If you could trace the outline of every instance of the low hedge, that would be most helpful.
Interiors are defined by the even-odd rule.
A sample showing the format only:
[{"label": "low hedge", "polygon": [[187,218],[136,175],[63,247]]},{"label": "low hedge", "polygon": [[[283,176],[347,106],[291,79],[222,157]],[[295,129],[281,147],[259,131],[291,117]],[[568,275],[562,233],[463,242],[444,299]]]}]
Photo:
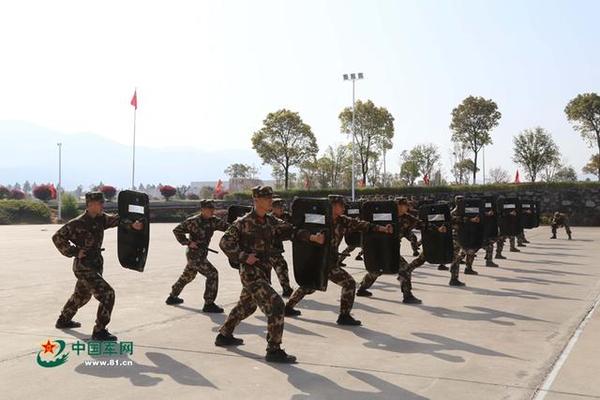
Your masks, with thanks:
[{"label": "low hedge", "polygon": [[47,205],[38,201],[26,200],[0,200],[0,225],[17,224],[45,224],[51,222],[51,212]]},{"label": "low hedge", "polygon": [[[475,192],[492,192],[515,191],[573,189],[595,188],[600,189],[600,182],[538,182],[534,183],[506,184],[466,185],[424,186],[412,186],[359,188],[355,189],[356,197],[380,195],[388,195],[392,196],[400,194],[407,195],[422,195],[440,193],[455,193],[457,194]],[[286,191],[276,189],[275,192],[279,197],[290,199],[294,197],[325,197],[330,194],[338,194],[347,196],[351,195],[351,189],[320,189],[310,190],[294,189]],[[250,200],[252,196],[250,191],[232,193],[225,196],[225,200],[235,201],[244,200]]]}]

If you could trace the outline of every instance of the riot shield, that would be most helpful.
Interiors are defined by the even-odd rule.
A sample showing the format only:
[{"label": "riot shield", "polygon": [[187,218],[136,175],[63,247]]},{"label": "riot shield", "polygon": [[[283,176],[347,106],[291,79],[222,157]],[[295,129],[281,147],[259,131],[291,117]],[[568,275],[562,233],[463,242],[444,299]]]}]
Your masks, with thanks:
[{"label": "riot shield", "polygon": [[[450,208],[448,204],[444,202],[438,203],[426,203],[421,205],[419,209],[419,217],[422,222],[424,227],[421,232],[423,254],[427,262],[433,264],[447,264],[453,262],[453,246]],[[446,226],[446,232],[441,234],[437,229],[442,226]]]},{"label": "riot shield", "polygon": [[[353,247],[362,247],[361,240],[362,234],[359,232],[349,232],[345,234],[344,238],[347,245]],[[354,202],[349,202],[346,207],[346,215],[352,218],[360,218],[360,215],[362,203],[358,201]]]},{"label": "riot shield", "polygon": [[[463,222],[459,225],[458,240],[463,249],[471,249],[476,250],[481,248],[483,244],[484,225],[483,222],[483,202],[481,198],[466,198],[458,205],[458,213],[459,217],[463,218]],[[477,217],[479,218],[479,222],[474,222],[470,220]]]},{"label": "riot shield", "polygon": [[483,220],[484,230],[483,239],[485,243],[491,240],[495,240],[498,236],[499,233],[498,220],[497,201],[495,196],[484,196],[483,199],[484,213]]},{"label": "riot shield", "polygon": [[534,224],[534,228],[536,228],[540,226],[541,205],[540,201],[534,200],[533,204],[534,206],[534,213],[535,217]]},{"label": "riot shield", "polygon": [[366,269],[371,272],[377,272],[387,274],[394,274],[398,272],[400,260],[400,250],[397,203],[393,201],[368,201],[363,204],[361,211],[361,219],[381,226],[392,225],[393,229],[393,233],[389,234],[371,231],[363,234],[363,256]]},{"label": "riot shield", "polygon": [[533,199],[527,198],[521,198],[521,222],[522,228],[527,229],[531,229],[536,227],[536,221],[537,219],[535,209],[535,203]]},{"label": "riot shield", "polygon": [[[119,192],[118,199],[118,211],[120,218],[117,232],[118,248],[118,255],[119,263],[125,268],[143,272],[148,254],[149,236],[150,228],[149,199],[147,194],[135,191],[127,190]],[[138,220],[143,221],[143,229],[138,231],[131,228],[131,223]]]},{"label": "riot shield", "polygon": [[506,198],[499,198],[498,201],[499,223],[500,233],[503,236],[517,236],[522,230],[520,217],[521,211],[521,205],[519,199],[515,197],[508,197]]},{"label": "riot shield", "polygon": [[331,248],[332,222],[331,206],[328,199],[302,198],[295,198],[292,204],[292,223],[296,228],[307,230],[312,234],[321,233],[325,234],[325,244],[321,245],[311,242],[295,240],[292,243],[292,252],[294,275],[297,284],[304,288],[324,291],[327,287],[329,267],[337,262],[337,251],[334,255]]},{"label": "riot shield", "polygon": [[[232,205],[228,208],[227,215],[227,224],[231,224],[241,217],[252,211],[252,206],[240,205]],[[240,266],[238,261],[229,259],[228,261],[230,266],[235,269],[239,269]]]}]

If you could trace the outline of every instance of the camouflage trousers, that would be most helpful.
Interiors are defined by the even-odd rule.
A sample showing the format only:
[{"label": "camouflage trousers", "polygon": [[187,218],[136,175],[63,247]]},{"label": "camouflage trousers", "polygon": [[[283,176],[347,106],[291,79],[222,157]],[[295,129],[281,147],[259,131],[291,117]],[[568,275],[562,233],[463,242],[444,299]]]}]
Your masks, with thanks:
[{"label": "camouflage trousers", "polygon": [[417,237],[413,231],[411,230],[412,231],[405,232],[399,237],[400,241],[404,238],[408,240],[410,242],[413,253],[417,253],[419,250],[419,242]]},{"label": "camouflage trousers", "polygon": [[[556,236],[557,230],[558,228],[562,226],[563,225],[561,225],[554,223],[552,224],[551,225],[552,235],[555,236]],[[569,237],[571,237],[572,231],[571,233],[570,226],[567,224],[565,224],[564,227],[566,232]]]},{"label": "camouflage trousers", "polygon": [[182,274],[172,287],[171,296],[176,297],[180,294],[185,286],[195,279],[195,278],[198,273],[206,277],[204,295],[204,299],[207,304],[213,304],[216,298],[218,291],[218,270],[205,258],[197,259],[188,257],[188,262]]},{"label": "camouflage trousers", "polygon": [[[409,263],[401,262],[398,275],[401,279],[401,283],[400,285],[402,293],[406,296],[410,295],[412,292],[412,272],[417,268],[421,266],[426,262],[425,255],[422,253]],[[381,274],[380,272],[368,272],[363,278],[358,289],[366,289],[370,288]]]},{"label": "camouflage trousers", "polygon": [[[357,248],[360,248],[356,246],[348,246],[340,253],[339,254],[339,261],[340,263],[344,261],[347,257],[349,257],[352,252]],[[357,257],[363,255],[363,251],[362,248],[357,256]]]},{"label": "camouflage trousers", "polygon": [[504,245],[506,238],[505,236],[499,236],[496,240],[495,245],[496,243],[496,256],[502,255],[502,252],[504,248]]},{"label": "camouflage trousers", "polygon": [[228,336],[232,335],[236,326],[242,321],[254,313],[258,306],[267,318],[267,350],[279,349],[282,341],[284,325],[284,303],[282,299],[274,289],[270,286],[270,274],[271,266],[257,266],[241,265],[239,271],[241,282],[243,287],[237,304],[231,311],[226,320],[219,331],[222,334]]},{"label": "camouflage trousers", "polygon": [[289,278],[288,265],[283,255],[284,254],[277,254],[271,257],[271,262],[281,286],[284,291],[291,291],[291,288]]},{"label": "camouflage trousers", "polygon": [[115,300],[115,293],[112,287],[102,278],[103,267],[95,268],[90,268],[83,265],[76,259],[73,264],[73,271],[77,279],[74,292],[63,307],[60,318],[66,321],[70,321],[81,307],[88,303],[92,296],[96,298],[100,303],[98,307],[96,320],[93,332],[95,333],[104,329],[109,324]]},{"label": "camouflage trousers", "polygon": [[474,261],[477,250],[469,249],[463,249],[460,245],[457,237],[453,237],[453,261],[450,267],[451,279],[458,279],[460,270],[459,268],[462,260],[465,259],[467,268],[472,268],[473,261]]},{"label": "camouflage trousers", "polygon": [[[492,239],[488,240],[485,246],[485,260],[491,261],[493,259],[494,245],[494,244],[498,243],[498,238],[494,238],[496,239]],[[497,253],[501,253],[502,250],[499,244],[497,246]]]},{"label": "camouflage trousers", "polygon": [[[356,283],[350,274],[340,267],[336,265],[329,270],[328,280],[342,287],[340,306],[340,314],[346,315],[350,313],[352,309],[355,297]],[[316,290],[298,287],[291,296],[286,306],[292,308],[302,300],[307,295],[314,293]]]}]

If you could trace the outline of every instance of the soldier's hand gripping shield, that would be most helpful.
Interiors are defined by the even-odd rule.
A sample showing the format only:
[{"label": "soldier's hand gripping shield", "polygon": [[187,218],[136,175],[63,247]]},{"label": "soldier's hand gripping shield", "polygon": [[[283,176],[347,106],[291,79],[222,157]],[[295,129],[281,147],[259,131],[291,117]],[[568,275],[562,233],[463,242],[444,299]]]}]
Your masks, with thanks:
[{"label": "soldier's hand gripping shield", "polygon": [[484,225],[483,220],[484,210],[482,198],[466,198],[457,204],[459,218],[462,218],[462,222],[459,226],[458,239],[462,248],[476,250],[481,248],[483,244]]},{"label": "soldier's hand gripping shield", "polygon": [[[344,237],[345,241],[348,246],[355,247],[362,247],[362,234],[359,232],[347,232]],[[346,207],[346,215],[351,218],[360,218],[361,212],[362,202],[358,201],[353,202],[349,202]]]},{"label": "soldier's hand gripping shield", "polygon": [[[227,214],[227,218],[226,220],[228,224],[231,224],[241,217],[252,211],[252,207],[244,205],[231,205],[228,209]],[[240,265],[238,261],[233,261],[235,260],[228,259],[230,266],[235,269],[239,269]]]},{"label": "soldier's hand gripping shield", "polygon": [[377,272],[387,274],[394,274],[398,273],[400,260],[400,247],[398,223],[398,211],[396,201],[368,201],[363,204],[361,211],[361,219],[382,226],[391,225],[394,233],[390,234],[370,231],[363,234],[362,243],[364,263],[367,270],[371,272]]},{"label": "soldier's hand gripping shield", "polygon": [[[149,198],[147,194],[135,191],[127,190],[119,192],[118,199],[118,212],[120,219],[117,233],[118,243],[118,258],[121,265],[125,268],[143,272],[145,265],[148,253],[150,226]],[[136,221],[141,221],[144,227],[140,230],[134,230],[130,225]]]},{"label": "soldier's hand gripping shield", "polygon": [[325,291],[327,286],[329,267],[337,262],[337,251],[334,255],[331,248],[332,222],[331,206],[328,199],[296,198],[292,204],[292,223],[296,228],[306,230],[313,234],[324,233],[326,243],[322,245],[308,241],[293,240],[292,245],[294,277],[298,285],[304,288]]},{"label": "soldier's hand gripping shield", "polygon": [[[419,211],[419,217],[422,222],[422,228],[421,232],[422,238],[423,253],[427,262],[433,264],[450,264],[453,260],[453,249],[452,230],[450,208],[448,204],[444,202],[434,204],[432,203],[426,203],[420,206]],[[446,229],[445,233],[438,231],[443,225]]]},{"label": "soldier's hand gripping shield", "polygon": [[517,197],[508,197],[504,198],[500,197],[498,200],[499,224],[500,232],[501,236],[516,236],[522,231],[521,222],[521,203]]},{"label": "soldier's hand gripping shield", "polygon": [[499,232],[498,220],[497,201],[496,196],[483,196],[483,202],[484,210],[483,223],[484,235],[483,233],[484,242],[487,242],[491,240],[495,240],[498,236]]}]

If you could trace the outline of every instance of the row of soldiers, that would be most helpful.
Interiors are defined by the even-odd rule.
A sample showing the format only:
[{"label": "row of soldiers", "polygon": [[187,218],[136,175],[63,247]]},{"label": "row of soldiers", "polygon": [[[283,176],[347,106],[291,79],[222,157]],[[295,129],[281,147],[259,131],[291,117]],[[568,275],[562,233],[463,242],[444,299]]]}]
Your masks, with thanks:
[{"label": "row of soldiers", "polygon": [[[295,362],[296,358],[286,353],[281,347],[285,317],[301,315],[295,306],[315,289],[300,286],[293,291],[289,281],[288,267],[283,254],[283,241],[288,240],[307,242],[320,246],[330,246],[332,254],[337,254],[342,239],[350,232],[393,234],[393,225],[379,225],[346,215],[346,202],[342,196],[329,195],[333,223],[331,235],[311,232],[293,225],[281,199],[273,199],[273,190],[268,186],[253,187],[253,209],[230,224],[214,215],[215,207],[211,200],[202,200],[200,213],[177,225],[173,231],[178,242],[187,247],[187,263],[182,274],[172,287],[165,303],[172,305],[184,303],[179,296],[183,289],[199,273],[206,277],[203,312],[222,313],[224,309],[215,304],[218,290],[218,270],[207,260],[213,233],[218,230],[225,232],[218,244],[230,261],[238,266],[242,289],[238,302],[230,312],[215,340],[216,346],[238,346],[244,341],[232,335],[236,326],[259,308],[266,315],[268,327],[266,361],[288,363]],[[76,328],[82,325],[72,319],[76,312],[94,296],[100,303],[92,336],[94,340],[117,340],[107,329],[114,303],[114,291],[102,276],[102,250],[103,231],[122,223],[119,216],[103,212],[104,199],[101,192],[86,193],[86,212],[61,227],[53,236],[54,244],[63,255],[74,258],[73,270],[77,280],[74,292],[65,305],[56,323],[58,329]],[[410,304],[422,303],[412,293],[412,272],[426,262],[424,252],[419,252],[414,229],[427,230],[432,228],[444,234],[449,227],[429,224],[415,217],[411,212],[409,201],[402,196],[396,199],[398,213],[397,229],[401,232],[400,239],[404,237],[411,241],[415,258],[409,263],[402,258],[398,276],[405,303]],[[362,323],[351,315],[355,296],[371,296],[369,289],[381,274],[377,272],[368,272],[358,286],[353,278],[343,267],[343,261],[353,249],[349,249],[328,261],[327,278],[342,288],[339,314],[336,324],[356,326]],[[466,261],[465,274],[477,274],[472,266],[476,250],[461,248],[457,235],[464,221],[455,208],[452,212],[453,258],[450,268],[440,264],[437,269],[450,269],[450,286],[465,286],[459,279],[459,267],[462,260]],[[502,245],[506,238],[502,237],[486,245],[486,266],[497,266],[491,259],[493,244],[497,245],[496,258],[502,258]],[[564,225],[571,239],[568,222],[563,214],[555,214],[552,226],[554,238],[557,226]],[[271,269],[274,269],[283,289],[282,297],[271,286]],[[142,221],[124,221],[128,229],[141,230],[144,226]],[[512,237],[510,251],[518,251]],[[518,245],[524,245],[524,235],[517,239]],[[463,201],[462,196],[457,196],[455,202],[457,206]],[[281,297],[289,298],[286,304]]]}]

